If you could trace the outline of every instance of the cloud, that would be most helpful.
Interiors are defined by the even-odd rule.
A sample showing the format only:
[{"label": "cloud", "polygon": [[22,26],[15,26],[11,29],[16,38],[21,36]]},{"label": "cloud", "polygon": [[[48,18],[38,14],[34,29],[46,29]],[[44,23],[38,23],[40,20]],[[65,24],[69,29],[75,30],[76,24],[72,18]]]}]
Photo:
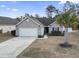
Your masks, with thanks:
[{"label": "cloud", "polygon": [[12,11],[19,11],[19,9],[12,9]]},{"label": "cloud", "polygon": [[5,8],[8,10],[10,10],[10,8]]},{"label": "cloud", "polygon": [[6,8],[6,10],[17,12],[15,11],[19,11],[19,9],[13,8]]},{"label": "cloud", "polygon": [[59,4],[63,4],[67,1],[69,1],[75,3],[79,3],[79,0],[60,0]]},{"label": "cloud", "polygon": [[6,5],[0,5],[2,7],[6,7]]},{"label": "cloud", "polygon": [[63,4],[67,1],[60,1],[59,4]]}]

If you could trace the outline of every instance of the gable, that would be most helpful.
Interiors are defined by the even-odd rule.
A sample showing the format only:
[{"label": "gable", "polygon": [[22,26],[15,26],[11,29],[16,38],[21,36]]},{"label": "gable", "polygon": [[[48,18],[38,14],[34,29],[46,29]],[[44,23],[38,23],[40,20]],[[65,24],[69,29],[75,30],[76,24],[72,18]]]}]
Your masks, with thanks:
[{"label": "gable", "polygon": [[48,26],[56,27],[60,27],[60,25],[56,23],[56,21],[52,23]]},{"label": "gable", "polygon": [[25,20],[21,22],[18,26],[18,27],[23,28],[34,28],[35,26],[35,28],[39,26],[31,20],[29,18],[27,22],[26,18]]}]

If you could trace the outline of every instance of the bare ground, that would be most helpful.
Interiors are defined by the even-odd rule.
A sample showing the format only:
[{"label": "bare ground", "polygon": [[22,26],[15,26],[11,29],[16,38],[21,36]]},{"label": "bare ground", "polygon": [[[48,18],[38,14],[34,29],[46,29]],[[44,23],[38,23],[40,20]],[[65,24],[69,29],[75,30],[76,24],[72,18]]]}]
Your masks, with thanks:
[{"label": "bare ground", "polygon": [[63,38],[64,40],[64,37],[62,36],[49,36],[49,38],[47,39],[38,39],[36,40],[27,48],[19,55],[16,57],[21,58],[28,58],[26,57],[33,58],[75,58],[79,57],[79,32],[78,31],[74,33],[72,33],[68,36],[70,36],[69,39],[69,43],[72,44],[72,47],[68,48],[63,48],[59,46],[59,44],[64,42]]},{"label": "bare ground", "polygon": [[14,37],[9,33],[3,33],[5,34],[0,33],[0,43],[12,38]]}]

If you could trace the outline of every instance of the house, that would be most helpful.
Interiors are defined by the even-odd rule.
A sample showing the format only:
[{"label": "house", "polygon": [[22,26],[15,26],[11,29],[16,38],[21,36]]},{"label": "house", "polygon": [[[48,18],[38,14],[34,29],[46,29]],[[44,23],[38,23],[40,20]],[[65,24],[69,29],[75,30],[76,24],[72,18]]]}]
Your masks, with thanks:
[{"label": "house", "polygon": [[9,32],[16,29],[15,27],[15,23],[16,25],[19,21],[15,19],[7,17],[0,16],[0,31],[3,33]]},{"label": "house", "polygon": [[47,26],[49,26],[49,33],[51,33],[53,31],[59,31],[64,32],[65,31],[65,27],[64,26],[60,26],[59,23],[58,25],[56,21],[55,21]]},{"label": "house", "polygon": [[39,35],[44,35],[44,26],[41,22],[34,18],[28,17],[30,16],[24,16],[26,17],[22,18],[22,22],[21,20],[17,25],[16,23],[16,36],[33,36],[37,37]]},{"label": "house", "polygon": [[[22,19],[21,17],[22,21],[21,21],[17,24],[16,25],[16,36],[35,36],[36,37],[40,35],[44,35],[52,32],[50,31],[53,31],[53,27],[55,32],[55,30],[61,31],[62,30],[60,26],[56,23],[57,22],[53,20],[55,19],[50,20],[47,18],[42,17],[44,18],[36,18],[28,16],[24,16]],[[59,29],[56,29],[57,28]]]}]

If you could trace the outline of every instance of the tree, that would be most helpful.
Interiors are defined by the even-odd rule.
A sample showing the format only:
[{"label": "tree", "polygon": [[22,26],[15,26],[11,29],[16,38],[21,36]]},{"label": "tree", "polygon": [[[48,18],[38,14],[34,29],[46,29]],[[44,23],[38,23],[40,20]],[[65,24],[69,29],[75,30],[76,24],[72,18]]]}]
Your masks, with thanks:
[{"label": "tree", "polygon": [[32,18],[35,16],[31,15],[29,16]]},{"label": "tree", "polygon": [[16,18],[19,22],[20,21],[23,20],[23,16],[20,16]]},{"label": "tree", "polygon": [[21,21],[21,19],[19,17],[15,18],[19,21]]},{"label": "tree", "polygon": [[[68,29],[69,27],[73,27],[74,25],[77,26],[78,23],[77,23],[77,15],[76,15],[77,14],[71,11],[72,6],[69,7],[67,6],[68,7],[67,10],[66,9],[64,9],[64,13],[60,14],[57,16],[56,20],[58,24],[62,25],[63,26],[65,27],[64,42],[63,46],[69,47],[70,46],[68,42],[68,36],[69,36]],[[70,3],[68,2],[68,3]],[[69,5],[70,5],[70,4]],[[66,6],[65,6],[66,7]]]},{"label": "tree", "polygon": [[49,5],[46,9],[47,14],[48,18],[52,18],[52,13],[57,11],[55,7],[51,5]]},{"label": "tree", "polygon": [[64,26],[65,28],[65,33],[64,40],[65,40],[64,44],[67,45],[68,45],[68,35],[69,37],[68,29],[69,27],[73,27],[75,25],[76,27],[78,23],[77,22],[77,18],[76,14],[73,13],[72,15],[72,13],[68,11],[69,12],[66,12],[62,14],[59,15],[56,20],[57,20],[57,23]]},{"label": "tree", "polygon": [[37,14],[34,15],[36,16],[34,17],[39,18],[39,15]]},{"label": "tree", "polygon": [[71,2],[67,1],[66,1],[65,5],[64,3],[63,11],[66,11],[64,12],[71,10],[73,5],[72,4]]},{"label": "tree", "polygon": [[27,13],[25,13],[25,16],[31,16]]}]

